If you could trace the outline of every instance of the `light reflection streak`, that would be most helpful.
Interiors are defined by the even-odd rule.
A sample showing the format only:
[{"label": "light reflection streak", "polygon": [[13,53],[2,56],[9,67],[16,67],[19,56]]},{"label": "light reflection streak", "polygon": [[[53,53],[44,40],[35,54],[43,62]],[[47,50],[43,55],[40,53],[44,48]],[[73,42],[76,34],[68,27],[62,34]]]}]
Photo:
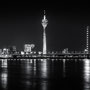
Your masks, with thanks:
[{"label": "light reflection streak", "polygon": [[23,76],[25,80],[21,82],[24,83],[26,88],[29,88],[32,84],[30,80],[30,78],[31,78],[33,73],[32,72],[33,68],[32,67],[32,59],[27,59],[27,61],[26,59],[22,65],[22,72],[24,76]]},{"label": "light reflection streak", "polygon": [[90,60],[88,59],[84,59],[84,89],[86,90],[90,90]]},{"label": "light reflection streak", "polygon": [[63,59],[63,75],[65,78],[65,59]]},{"label": "light reflection streak", "polygon": [[26,61],[25,66],[25,71],[26,75],[27,75],[31,76],[28,74],[31,74],[32,70],[31,72],[32,68],[32,62],[31,64],[32,60],[32,59],[29,61],[30,60]]},{"label": "light reflection streak", "polygon": [[2,63],[1,66],[3,68],[7,68],[7,59],[2,59],[1,62]]},{"label": "light reflection streak", "polygon": [[1,64],[2,69],[1,76],[1,83],[3,88],[6,89],[7,89],[7,80],[8,76],[7,63],[7,59],[2,59]]},{"label": "light reflection streak", "polygon": [[1,77],[1,79],[2,87],[6,89],[7,87],[7,76],[8,78],[7,72],[2,72]]},{"label": "light reflection streak", "polygon": [[46,78],[47,76],[47,60],[45,59],[44,58],[41,64],[41,77]]},{"label": "light reflection streak", "polygon": [[43,81],[41,84],[41,90],[47,90],[47,86],[48,86],[46,81]]},{"label": "light reflection streak", "polygon": [[34,72],[34,77],[36,74],[36,59],[34,59],[34,68],[33,66]]}]

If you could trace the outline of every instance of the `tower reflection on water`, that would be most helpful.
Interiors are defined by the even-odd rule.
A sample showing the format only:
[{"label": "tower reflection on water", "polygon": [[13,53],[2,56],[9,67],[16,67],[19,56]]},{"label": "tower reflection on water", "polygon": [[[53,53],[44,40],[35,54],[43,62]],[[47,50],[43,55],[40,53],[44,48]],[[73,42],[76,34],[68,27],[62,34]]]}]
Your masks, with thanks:
[{"label": "tower reflection on water", "polygon": [[[48,78],[48,68],[47,59],[41,59],[40,72],[40,77],[44,79]],[[41,89],[42,90],[47,90],[47,88],[48,84],[46,80],[41,80],[41,85],[40,83]]]},{"label": "tower reflection on water", "polygon": [[42,59],[41,66],[41,71],[40,69],[41,73],[41,77],[46,78],[47,78],[47,60],[46,59]]},{"label": "tower reflection on water", "polygon": [[85,90],[90,90],[90,60],[89,59],[85,59],[84,62],[84,86]]},{"label": "tower reflection on water", "polygon": [[3,89],[7,88],[7,83],[8,79],[7,81],[8,77],[8,72],[7,67],[8,67],[7,63],[7,59],[2,59],[1,63],[1,67],[2,71],[1,72],[1,84]]},{"label": "tower reflection on water", "polygon": [[[30,89],[35,88],[41,87],[39,88],[42,90],[47,90],[47,81],[43,79],[46,79],[48,77],[48,73],[47,60],[45,59],[37,59],[39,60],[33,59],[28,59],[26,60],[22,60],[21,62],[22,76],[22,84],[24,84],[24,86],[27,90],[27,88],[32,88]],[[24,82],[23,80],[24,78]]]}]

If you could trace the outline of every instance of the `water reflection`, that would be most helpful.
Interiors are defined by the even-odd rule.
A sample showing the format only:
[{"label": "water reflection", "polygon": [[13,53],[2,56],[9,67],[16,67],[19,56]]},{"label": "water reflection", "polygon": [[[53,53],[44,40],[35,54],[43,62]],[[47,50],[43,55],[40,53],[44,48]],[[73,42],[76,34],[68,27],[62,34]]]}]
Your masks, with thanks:
[{"label": "water reflection", "polygon": [[3,72],[1,75],[1,81],[2,87],[6,89],[7,87],[7,77],[8,77],[6,72]]},{"label": "water reflection", "polygon": [[36,59],[34,59],[34,67],[33,65],[34,76],[36,76],[36,68],[37,70],[36,65]]},{"label": "water reflection", "polygon": [[84,89],[86,90],[90,90],[90,60],[88,59],[84,59]]},{"label": "water reflection", "polygon": [[1,59],[1,67],[3,68],[7,68],[7,59]]},{"label": "water reflection", "polygon": [[44,80],[41,84],[41,90],[47,90],[48,86],[48,83],[45,81]]},{"label": "water reflection", "polygon": [[63,59],[63,77],[65,77],[65,59]]},{"label": "water reflection", "polygon": [[2,59],[1,62],[1,66],[2,70],[1,75],[1,84],[2,88],[6,90],[7,88],[7,80],[8,76],[7,63],[7,59]]},{"label": "water reflection", "polygon": [[[77,89],[75,88],[79,88],[83,87],[83,86],[79,86],[82,85],[82,80],[83,80],[82,75],[85,75],[83,77],[84,77],[84,90],[90,90],[90,60],[86,59],[84,61],[80,60],[81,61],[77,60],[75,62],[75,60],[59,59],[61,60],[55,59],[50,60],[48,59],[31,59],[13,60],[7,61],[7,59],[3,59],[5,60],[0,60],[0,84],[1,88],[10,90],[13,90],[12,87],[16,88],[14,89],[29,90],[55,90],[57,87],[62,90],[66,90],[67,89],[71,90],[75,90]],[[83,61],[84,63],[84,70],[83,74],[82,73],[83,69]],[[7,85],[7,81],[8,83],[8,88]],[[77,90],[81,90],[83,89],[79,89]],[[65,76],[64,78],[62,77]],[[80,79],[79,77],[80,75]],[[73,89],[74,87],[75,89]],[[0,89],[1,90],[3,89]]]},{"label": "water reflection", "polygon": [[43,78],[47,78],[47,59],[42,59],[41,62],[42,60],[41,65],[41,77]]}]

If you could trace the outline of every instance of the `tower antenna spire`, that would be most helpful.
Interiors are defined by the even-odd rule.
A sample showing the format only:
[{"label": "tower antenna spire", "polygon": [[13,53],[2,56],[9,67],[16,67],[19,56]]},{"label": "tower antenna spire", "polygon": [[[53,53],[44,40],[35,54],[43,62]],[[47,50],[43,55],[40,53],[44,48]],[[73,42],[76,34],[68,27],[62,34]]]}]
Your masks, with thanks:
[{"label": "tower antenna spire", "polygon": [[44,14],[45,16],[46,12],[44,9]]},{"label": "tower antenna spire", "polygon": [[44,9],[44,17],[43,17],[45,21],[46,19],[46,11]]}]

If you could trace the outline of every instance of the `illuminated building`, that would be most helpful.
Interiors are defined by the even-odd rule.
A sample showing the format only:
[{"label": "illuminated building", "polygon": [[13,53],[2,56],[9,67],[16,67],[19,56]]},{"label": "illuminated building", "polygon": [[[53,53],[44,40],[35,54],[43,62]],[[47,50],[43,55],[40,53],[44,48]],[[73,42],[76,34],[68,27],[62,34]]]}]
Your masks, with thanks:
[{"label": "illuminated building", "polygon": [[88,53],[89,51],[89,26],[87,26],[86,38],[86,49]]},{"label": "illuminated building", "polygon": [[47,18],[46,20],[45,9],[44,12],[44,16],[42,20],[43,32],[43,54],[47,54],[47,50],[46,41],[46,30],[45,30],[47,26],[48,22]]},{"label": "illuminated building", "polygon": [[87,53],[88,55],[89,51],[89,26],[87,26],[86,37],[86,50],[85,48],[84,53]]},{"label": "illuminated building", "polygon": [[0,49],[0,56],[2,53],[2,49]]},{"label": "illuminated building", "polygon": [[35,46],[34,44],[25,44],[24,47],[24,52],[27,54],[32,53],[32,48],[36,47]]},{"label": "illuminated building", "polygon": [[66,48],[61,52],[64,54],[68,53],[68,48]]},{"label": "illuminated building", "polygon": [[24,53],[25,52],[21,51],[21,55],[24,55]]},{"label": "illuminated building", "polygon": [[8,54],[8,49],[7,48],[3,48],[3,54]]},{"label": "illuminated building", "polygon": [[10,46],[9,49],[9,54],[15,54],[17,51],[16,46]]}]

